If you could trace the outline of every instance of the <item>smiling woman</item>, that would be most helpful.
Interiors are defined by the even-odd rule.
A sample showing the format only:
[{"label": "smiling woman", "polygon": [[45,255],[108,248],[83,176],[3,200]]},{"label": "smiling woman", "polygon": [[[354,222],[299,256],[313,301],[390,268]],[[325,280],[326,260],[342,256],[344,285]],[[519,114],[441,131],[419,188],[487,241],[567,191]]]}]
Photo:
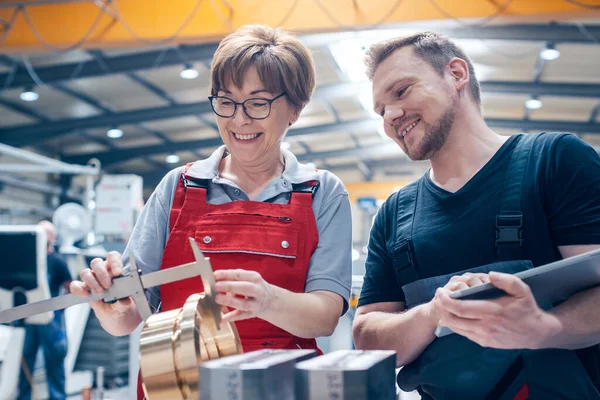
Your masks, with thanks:
[{"label": "smiling woman", "polygon": [[[263,26],[246,26],[231,34],[220,43],[212,62],[210,100],[224,144],[208,158],[171,171],[157,187],[141,214],[122,258],[115,253],[106,261],[96,259],[81,281],[72,285],[73,293],[86,296],[89,288],[101,290],[110,285],[110,277],[121,274],[129,256],[139,260],[138,266],[144,273],[177,266],[194,260],[187,238],[195,238],[203,253],[210,258],[216,280],[217,302],[233,310],[223,315],[223,322],[236,322],[244,351],[267,348],[318,349],[315,337],[330,335],[348,306],[351,282],[351,217],[347,191],[339,179],[331,173],[298,162],[295,156],[281,145],[285,135],[311,97],[315,84],[315,70],[309,50],[288,32]],[[93,307],[104,328],[112,334],[128,334],[139,324],[140,318],[133,302],[120,302],[115,304],[94,303]],[[165,311],[181,308],[189,296],[203,291],[201,279],[193,278],[161,287],[160,294],[150,293],[150,304]]]}]

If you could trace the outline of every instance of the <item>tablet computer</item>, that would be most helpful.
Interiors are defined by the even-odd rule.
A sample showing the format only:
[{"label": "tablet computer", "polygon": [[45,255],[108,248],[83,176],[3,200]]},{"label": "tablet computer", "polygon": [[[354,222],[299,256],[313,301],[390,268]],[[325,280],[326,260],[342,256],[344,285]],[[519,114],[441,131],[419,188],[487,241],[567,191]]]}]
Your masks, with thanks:
[{"label": "tablet computer", "polygon": [[[592,251],[514,274],[523,280],[531,289],[536,300],[539,305],[547,305],[562,301],[574,294],[589,288],[600,285],[600,248]],[[481,285],[454,292],[450,296],[456,299],[468,300],[473,299],[493,299],[501,296],[506,293],[489,283]],[[441,337],[453,332],[445,327],[438,326],[436,330],[436,336]]]}]

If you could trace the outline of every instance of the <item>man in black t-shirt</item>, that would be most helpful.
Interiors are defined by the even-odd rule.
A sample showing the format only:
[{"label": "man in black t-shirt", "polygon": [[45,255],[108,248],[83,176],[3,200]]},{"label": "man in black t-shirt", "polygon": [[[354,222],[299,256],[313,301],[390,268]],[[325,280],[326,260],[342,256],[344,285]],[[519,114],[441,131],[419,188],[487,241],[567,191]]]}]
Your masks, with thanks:
[{"label": "man in black t-shirt", "polygon": [[[374,110],[383,117],[385,131],[412,160],[431,160],[431,169],[421,178],[389,197],[379,211],[371,231],[364,280],[353,328],[354,338],[358,349],[389,349],[397,351],[397,364],[402,367],[397,380],[402,390],[417,390],[426,399],[599,398],[600,368],[597,346],[600,340],[600,287],[579,293],[556,307],[543,309],[537,305],[528,287],[512,273],[600,248],[600,159],[593,149],[571,134],[551,134],[499,136],[487,126],[482,115],[480,90],[471,61],[451,40],[434,33],[422,33],[376,44],[367,51],[368,76],[373,82]],[[485,301],[451,300],[449,292],[489,282],[509,293],[500,299]],[[434,332],[438,324],[451,328],[456,334],[436,339]]]},{"label": "man in black t-shirt", "polygon": [[[19,379],[19,391],[18,400],[31,400],[31,387],[34,367],[38,349],[41,348],[43,353],[48,387],[48,396],[50,400],[66,400],[65,385],[65,376],[64,361],[68,349],[65,330],[63,310],[54,311],[54,319],[47,325],[26,325],[23,358],[27,370],[22,368]],[[47,269],[49,286],[51,297],[59,296],[61,287],[68,289],[69,284],[72,279],[68,267],[65,262],[54,250],[54,245],[56,238],[56,231],[54,225],[48,221],[42,221],[38,224],[46,231],[48,240],[47,257]]]}]

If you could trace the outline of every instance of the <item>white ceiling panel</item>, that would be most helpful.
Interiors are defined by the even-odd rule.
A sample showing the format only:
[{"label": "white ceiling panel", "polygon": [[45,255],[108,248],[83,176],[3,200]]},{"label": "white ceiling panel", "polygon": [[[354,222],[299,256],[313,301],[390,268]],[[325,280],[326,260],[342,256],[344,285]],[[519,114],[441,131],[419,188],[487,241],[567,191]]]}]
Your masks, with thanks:
[{"label": "white ceiling panel", "polygon": [[145,146],[160,145],[165,143],[159,138],[154,136],[147,135],[136,137],[128,137],[126,134],[122,137],[114,140],[113,144],[121,149],[133,148]]},{"label": "white ceiling panel", "polygon": [[197,117],[191,116],[183,116],[169,119],[165,119],[148,122],[144,124],[149,128],[166,133],[171,132],[180,132],[184,130],[196,130],[206,128],[203,124]]},{"label": "white ceiling panel", "polygon": [[111,75],[109,79],[102,77],[86,78],[68,82],[68,84],[71,88],[103,102],[120,111],[134,110],[169,105],[167,102],[140,85],[134,82],[124,75]]},{"label": "white ceiling panel", "polygon": [[9,127],[36,123],[37,120],[30,118],[23,114],[15,112],[10,109],[4,107],[4,106],[0,105],[0,127],[5,128],[9,128]]},{"label": "white ceiling panel", "polygon": [[110,150],[109,147],[97,142],[89,140],[84,143],[74,144],[66,146],[63,151],[67,155],[72,156],[82,154],[87,154],[91,153],[102,152]]},{"label": "white ceiling panel", "polygon": [[170,140],[177,142],[199,140],[215,138],[219,137],[218,133],[213,130],[209,128],[183,128],[182,130],[169,132],[168,136]]},{"label": "white ceiling panel", "polygon": [[596,99],[574,98],[545,96],[540,98],[543,103],[543,107],[537,110],[532,110],[530,114],[531,119],[565,121],[588,122],[591,112],[591,111],[596,104]]},{"label": "white ceiling panel", "polygon": [[585,83],[600,83],[600,45],[575,44],[570,43],[555,46],[561,53],[560,58],[547,62],[544,68],[543,81],[554,82]]},{"label": "white ceiling panel", "polygon": [[482,95],[483,115],[488,118],[522,119],[525,114],[525,101],[530,97],[526,95],[510,94],[484,93]]},{"label": "white ceiling panel", "polygon": [[43,86],[35,87],[35,91],[39,94],[38,100],[33,102],[26,102],[20,99],[21,89],[11,89],[2,92],[2,97],[20,104],[52,119],[60,119],[83,118],[98,115],[101,113],[98,109],[73,97],[58,90],[54,89],[50,86],[45,85]]},{"label": "white ceiling panel", "polygon": [[189,80],[180,78],[180,72],[183,70],[182,66],[172,66],[147,70],[138,72],[138,75],[146,79],[153,84],[165,91],[177,101],[183,103],[206,101],[209,94],[208,88],[209,76],[209,72],[205,66],[201,63],[197,63],[192,66],[199,72],[198,78]]}]

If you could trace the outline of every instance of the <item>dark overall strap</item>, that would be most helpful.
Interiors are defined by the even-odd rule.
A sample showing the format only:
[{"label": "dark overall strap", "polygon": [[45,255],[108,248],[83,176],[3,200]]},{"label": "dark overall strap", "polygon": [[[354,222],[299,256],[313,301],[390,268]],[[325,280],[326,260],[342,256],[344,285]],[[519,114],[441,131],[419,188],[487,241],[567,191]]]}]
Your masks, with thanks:
[{"label": "dark overall strap", "polygon": [[[420,279],[420,278],[415,268],[414,251],[412,236],[417,201],[421,180],[405,187],[398,195],[397,233],[398,240],[393,250],[393,262],[397,269],[397,275],[401,282],[405,285],[409,284]],[[401,226],[408,227],[404,230],[400,231]]]},{"label": "dark overall strap", "polygon": [[495,244],[497,260],[502,261],[518,260],[523,259],[522,251],[523,239],[523,217],[521,201],[522,188],[526,170],[532,147],[537,135],[533,135],[521,134],[519,140],[512,154],[509,164],[505,179],[502,199],[501,200],[500,212],[497,216],[496,221],[496,239]]},{"label": "dark overall strap", "polygon": [[321,183],[317,180],[312,180],[310,181],[300,183],[292,184],[292,196],[293,194],[294,193],[310,193],[313,199]]},{"label": "dark overall strap", "polygon": [[320,185],[319,180],[311,180],[313,181],[301,182],[303,183],[292,184],[292,192],[290,197],[289,204],[293,204],[300,205],[307,207],[312,207],[312,203],[315,195]]}]

